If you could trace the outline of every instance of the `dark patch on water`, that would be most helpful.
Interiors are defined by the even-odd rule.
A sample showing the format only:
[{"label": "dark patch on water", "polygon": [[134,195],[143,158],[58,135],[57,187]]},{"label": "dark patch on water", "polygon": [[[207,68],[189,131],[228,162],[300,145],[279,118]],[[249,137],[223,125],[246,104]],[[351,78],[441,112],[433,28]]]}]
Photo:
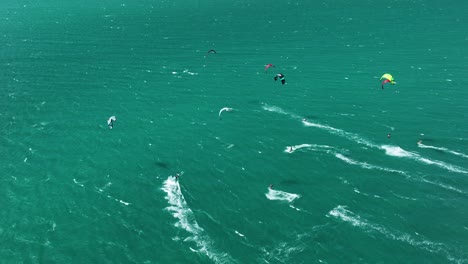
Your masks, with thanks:
[{"label": "dark patch on water", "polygon": [[299,181],[292,179],[286,179],[288,180],[284,180],[280,182],[280,184],[285,185],[294,185],[299,184]]},{"label": "dark patch on water", "polygon": [[156,161],[155,164],[159,167],[164,169],[168,169],[169,168],[169,164],[165,162],[160,161]]}]

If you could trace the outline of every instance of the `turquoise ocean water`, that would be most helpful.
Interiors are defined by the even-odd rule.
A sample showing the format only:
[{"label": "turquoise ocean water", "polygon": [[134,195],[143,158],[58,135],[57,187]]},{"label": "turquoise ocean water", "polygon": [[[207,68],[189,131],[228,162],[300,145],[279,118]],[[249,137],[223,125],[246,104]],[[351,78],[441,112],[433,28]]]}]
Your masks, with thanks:
[{"label": "turquoise ocean water", "polygon": [[[468,36],[467,1],[342,1],[226,1],[192,0],[18,1],[9,0],[0,2],[1,74],[0,117],[0,255],[1,263],[468,263],[468,94],[466,85]],[[398,84],[381,89],[379,77],[391,72]],[[286,76],[287,86],[272,80],[279,71]],[[117,119],[112,130],[107,127],[107,119],[114,114]],[[224,107],[234,108],[219,120],[218,111]],[[265,73],[263,67],[270,62],[277,66]],[[206,54],[213,48],[218,54]]]}]

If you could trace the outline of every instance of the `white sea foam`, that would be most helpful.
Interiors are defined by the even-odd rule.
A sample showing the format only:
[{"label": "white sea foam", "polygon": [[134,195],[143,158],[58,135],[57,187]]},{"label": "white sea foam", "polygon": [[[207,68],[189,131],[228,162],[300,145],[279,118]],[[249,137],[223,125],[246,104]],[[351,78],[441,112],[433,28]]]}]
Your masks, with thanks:
[{"label": "white sea foam", "polygon": [[287,115],[295,119],[301,119],[301,117],[297,115],[286,111],[279,107],[275,106],[271,106],[267,104],[263,104],[262,108],[267,111],[272,112],[278,113],[280,114]]},{"label": "white sea foam", "polygon": [[131,204],[122,200],[118,200],[119,202],[127,206]]},{"label": "white sea foam", "polygon": [[[346,208],[346,206],[339,205],[328,213],[328,215],[348,223],[356,227],[360,228],[369,233],[378,233],[390,239],[406,243],[423,250],[425,250],[435,254],[442,254],[449,260],[458,263],[467,263],[460,255],[464,254],[463,250],[458,250],[441,243],[434,242],[424,239],[421,235],[416,238],[408,234],[398,231],[393,231],[388,229],[383,226],[369,222]],[[455,254],[460,256],[454,256]]]},{"label": "white sea foam", "polygon": [[439,167],[444,168],[450,171],[459,173],[468,174],[468,171],[465,170],[456,166],[442,162],[443,161],[432,160],[418,156],[419,160],[424,163],[432,165],[435,165]]},{"label": "white sea foam", "polygon": [[313,146],[310,144],[301,144],[299,145],[291,146],[287,146],[284,151],[284,152],[288,153],[292,153],[296,150],[303,148],[308,148]]},{"label": "white sea foam", "polygon": [[383,149],[387,155],[399,157],[409,158],[424,164],[433,165],[446,169],[450,171],[459,173],[468,174],[468,171],[450,164],[445,163],[441,161],[433,160],[428,159],[421,156],[419,154],[407,151],[397,146],[393,146],[385,145],[382,146],[375,144],[356,134],[344,131],[344,130],[306,120],[294,114],[288,112],[278,107],[264,104],[263,109],[267,111],[288,115],[292,118],[302,120],[303,125],[310,127],[314,127],[325,130],[332,134],[334,134],[347,139],[366,146],[379,149]]},{"label": "white sea foam", "polygon": [[235,233],[240,236],[242,237],[246,237],[244,236],[246,235],[242,234],[236,230],[235,229]]},{"label": "white sea foam", "polygon": [[363,138],[356,134],[352,133],[330,126],[312,122],[306,120],[302,120],[302,123],[306,126],[319,128],[327,131],[331,133],[355,142],[361,144],[374,148],[379,148],[379,146]]},{"label": "white sea foam", "polygon": [[[349,164],[356,165],[359,163],[339,153],[336,153],[335,156],[336,157],[339,159],[344,161]],[[364,165],[368,165],[365,163],[363,163],[364,167],[367,167]]]},{"label": "white sea foam", "polygon": [[288,115],[290,114],[279,107],[274,106],[270,106],[266,104],[264,104],[263,107],[264,110],[272,112],[280,113],[281,114]]},{"label": "white sea foam", "polygon": [[385,150],[386,155],[400,157],[412,157],[416,155],[415,153],[408,152],[397,146],[384,145],[380,147],[384,150]]},{"label": "white sea foam", "polygon": [[341,113],[339,113],[339,115],[344,116],[353,116],[354,118],[355,114]]},{"label": "white sea foam", "polygon": [[459,173],[468,174],[468,171],[458,167],[441,161],[435,160],[431,160],[427,158],[423,157],[416,153],[403,150],[403,149],[397,146],[384,145],[380,148],[384,149],[386,154],[392,156],[409,158],[425,164],[439,166],[437,167],[443,168],[450,171]]},{"label": "white sea foam", "polygon": [[297,211],[302,211],[302,210],[298,208],[293,206],[294,205],[289,205],[289,207],[296,210]]},{"label": "white sea foam", "polygon": [[104,193],[104,190],[108,188],[108,187],[112,185],[112,184],[113,183],[110,182],[106,183],[103,187],[99,188],[100,187],[95,187],[98,191],[102,193],[103,191]]},{"label": "white sea foam", "polygon": [[[421,181],[430,184],[435,185],[444,189],[454,191],[458,193],[467,193],[463,191],[452,186],[436,182],[434,182],[421,178],[412,176],[407,172],[403,171],[375,165],[364,162],[358,161],[344,155],[334,148],[326,145],[306,144],[299,145],[293,146],[293,152],[301,147],[306,148],[313,151],[321,151],[333,154],[337,158],[343,161],[348,164],[358,166],[364,169],[373,170],[379,170],[394,173],[400,174],[417,181]],[[397,147],[397,149],[388,151],[396,156],[405,156],[413,154],[401,149],[402,148]],[[290,146],[285,148],[285,152],[291,153]],[[348,183],[345,180],[344,183]]]},{"label": "white sea foam", "polygon": [[330,215],[340,219],[346,222],[350,223],[354,226],[364,226],[367,224],[362,220],[361,220],[359,216],[350,215],[352,214],[352,212],[346,209],[345,206],[338,205],[337,207],[336,207],[328,213]]},{"label": "white sea foam", "polygon": [[336,153],[335,156],[336,157],[341,160],[349,164],[360,166],[361,168],[368,169],[382,170],[383,171],[398,173],[402,174],[406,174],[404,171],[396,170],[384,167],[373,165],[365,162],[361,162],[354,160],[339,153]]},{"label": "white sea foam", "polygon": [[437,182],[434,182],[426,179],[422,179],[423,182],[430,184],[435,185],[448,190],[463,194],[468,194],[464,191],[449,185]]},{"label": "white sea foam", "polygon": [[290,202],[294,201],[296,199],[300,198],[300,195],[286,192],[269,188],[268,191],[268,193],[266,193],[266,197],[270,200],[278,200]]},{"label": "white sea foam", "polygon": [[185,73],[193,76],[194,75],[198,75],[198,73],[189,71],[188,69],[184,69],[183,73]]},{"label": "white sea foam", "polygon": [[427,145],[420,143],[418,143],[418,147],[422,148],[433,149],[441,151],[455,155],[465,158],[468,158],[468,155],[467,155],[463,153],[451,150],[444,147],[439,147]]},{"label": "white sea foam", "polygon": [[288,153],[292,153],[297,150],[300,149],[304,148],[309,149],[315,151],[326,151],[326,152],[330,151],[335,148],[326,145],[308,144],[298,144],[300,145],[286,146],[284,152]]},{"label": "white sea foam", "polygon": [[264,110],[290,116],[295,119],[301,120],[304,125],[310,127],[315,127],[320,129],[325,130],[331,133],[348,139],[356,142],[360,144],[363,144],[370,147],[379,148],[379,146],[363,138],[356,134],[351,133],[334,127],[310,121],[295,114],[287,112],[279,107],[275,106],[271,106],[267,104],[263,104],[263,108]]},{"label": "white sea foam", "polygon": [[191,234],[183,241],[192,241],[197,245],[197,249],[190,248],[192,251],[206,255],[209,258],[216,263],[230,263],[234,262],[228,254],[216,252],[213,246],[213,242],[211,240],[205,233],[204,229],[198,225],[194,214],[186,202],[181,190],[179,183],[174,177],[170,176],[165,180],[161,189],[166,193],[165,199],[167,200],[169,205],[166,210],[170,212],[173,217],[177,219],[175,226],[186,231]]},{"label": "white sea foam", "polygon": [[406,176],[406,172],[389,168],[374,165],[364,162],[357,161],[350,158],[340,153],[334,148],[330,146],[325,145],[309,144],[301,144],[299,145],[291,146],[287,146],[284,151],[284,152],[288,153],[292,153],[297,150],[302,148],[306,148],[315,151],[321,151],[334,154],[333,155],[337,158],[347,163],[352,165],[356,165],[362,168],[372,170],[372,169],[402,174]]},{"label": "white sea foam", "polygon": [[395,196],[402,199],[415,201],[418,199],[414,198],[401,195],[399,195],[395,193],[392,192],[394,196]]},{"label": "white sea foam", "polygon": [[280,242],[274,245],[273,248],[268,249],[264,248],[260,249],[263,251],[264,255],[262,259],[261,258],[262,262],[270,263],[268,260],[272,261],[272,263],[293,263],[289,259],[291,255],[296,255],[304,251],[306,247],[307,243],[303,241],[302,235],[296,235],[296,237],[290,241],[284,242]]},{"label": "white sea foam", "polygon": [[85,186],[81,183],[77,181],[75,180],[77,179],[73,179],[73,182],[78,185],[82,187],[83,187]]},{"label": "white sea foam", "polygon": [[108,198],[120,203],[125,205],[127,206],[131,204],[131,203],[126,202],[122,200],[115,198],[110,195],[107,195]]},{"label": "white sea foam", "polygon": [[377,124],[387,128],[391,130],[392,131],[396,130],[395,129],[394,127],[384,124],[377,122],[374,123]]}]

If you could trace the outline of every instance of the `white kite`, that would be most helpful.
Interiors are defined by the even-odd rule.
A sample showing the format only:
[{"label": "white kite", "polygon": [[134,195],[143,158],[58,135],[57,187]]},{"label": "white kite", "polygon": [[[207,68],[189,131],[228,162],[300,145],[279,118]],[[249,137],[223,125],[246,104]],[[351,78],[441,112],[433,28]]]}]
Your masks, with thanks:
[{"label": "white kite", "polygon": [[227,111],[228,112],[233,110],[234,109],[227,107],[222,108],[219,112],[219,118],[221,121],[221,116],[222,112]]},{"label": "white kite", "polygon": [[110,129],[114,128],[113,127],[113,123],[116,121],[116,117],[115,116],[111,116],[108,120],[107,123]]}]

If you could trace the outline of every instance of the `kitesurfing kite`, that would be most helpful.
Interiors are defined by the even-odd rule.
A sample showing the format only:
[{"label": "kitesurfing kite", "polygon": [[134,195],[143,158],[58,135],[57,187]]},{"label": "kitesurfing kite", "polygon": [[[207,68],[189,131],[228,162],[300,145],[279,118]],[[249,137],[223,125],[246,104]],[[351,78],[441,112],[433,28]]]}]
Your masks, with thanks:
[{"label": "kitesurfing kite", "polygon": [[266,64],[268,65],[265,65],[264,71],[267,72],[268,68],[273,67],[275,68],[275,65],[271,64]]},{"label": "kitesurfing kite", "polygon": [[228,112],[233,110],[234,109],[227,107],[222,108],[219,112],[219,118],[221,121],[221,116],[222,112],[227,111]]},{"label": "kitesurfing kite", "polygon": [[275,81],[280,80],[283,85],[287,82],[286,81],[284,75],[282,73],[278,73],[274,78]]},{"label": "kitesurfing kite", "polygon": [[114,128],[113,127],[113,123],[116,121],[116,117],[115,116],[111,116],[108,120],[107,123],[110,129]]},{"label": "kitesurfing kite", "polygon": [[387,83],[391,83],[392,85],[396,84],[396,83],[393,78],[391,74],[386,73],[386,74],[383,75],[380,79],[380,80],[384,80],[382,82],[382,89],[384,89],[384,85]]},{"label": "kitesurfing kite", "polygon": [[207,52],[208,54],[212,53],[216,54],[217,52],[213,49],[212,49]]}]

